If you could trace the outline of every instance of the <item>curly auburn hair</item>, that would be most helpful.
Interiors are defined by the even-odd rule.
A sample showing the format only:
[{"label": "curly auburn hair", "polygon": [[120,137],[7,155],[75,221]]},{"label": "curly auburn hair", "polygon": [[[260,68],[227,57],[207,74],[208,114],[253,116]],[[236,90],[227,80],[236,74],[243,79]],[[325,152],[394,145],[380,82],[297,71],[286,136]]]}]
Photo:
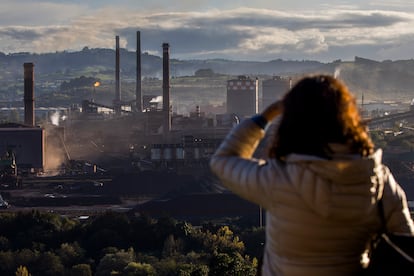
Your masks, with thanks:
[{"label": "curly auburn hair", "polygon": [[374,146],[367,132],[367,128],[362,121],[357,107],[355,98],[349,91],[346,85],[342,82],[329,75],[317,75],[304,77],[283,97],[283,114],[279,125],[277,129],[269,150],[269,155],[283,161],[288,154],[293,153],[312,155],[330,159],[333,151],[329,148],[329,144],[334,143],[344,144],[348,146],[351,153],[359,154],[362,156],[366,156],[374,152]]}]

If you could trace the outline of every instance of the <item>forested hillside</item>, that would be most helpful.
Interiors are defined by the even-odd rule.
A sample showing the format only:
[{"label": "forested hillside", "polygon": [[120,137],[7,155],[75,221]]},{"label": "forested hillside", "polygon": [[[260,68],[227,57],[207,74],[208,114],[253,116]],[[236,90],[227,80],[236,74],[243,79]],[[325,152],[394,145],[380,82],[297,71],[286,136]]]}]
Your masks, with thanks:
[{"label": "forested hillside", "polygon": [[259,259],[263,252],[264,234],[263,228],[254,228],[247,226],[242,226],[228,222],[231,226],[221,226],[210,222],[196,226],[166,217],[157,219],[142,215],[108,212],[91,217],[74,218],[72,219],[55,214],[36,211],[14,213],[0,213],[0,272],[1,276],[28,275],[36,276],[61,275],[86,276],[97,275],[159,275],[197,275],[201,276],[214,275],[256,275]]}]

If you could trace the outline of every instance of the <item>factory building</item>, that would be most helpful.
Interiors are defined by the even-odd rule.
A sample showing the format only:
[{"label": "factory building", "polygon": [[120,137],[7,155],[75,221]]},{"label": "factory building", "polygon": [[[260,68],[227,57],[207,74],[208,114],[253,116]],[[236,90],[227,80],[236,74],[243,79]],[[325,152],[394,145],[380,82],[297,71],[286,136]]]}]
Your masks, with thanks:
[{"label": "factory building", "polygon": [[227,113],[232,114],[236,114],[240,118],[251,116],[258,113],[258,79],[251,79],[245,76],[239,76],[238,79],[228,80],[227,83]]},{"label": "factory building", "polygon": [[[34,63],[24,63],[24,124],[8,123],[0,125],[0,150],[1,160],[6,160],[12,156],[14,160],[13,161],[19,170],[23,170],[35,172],[39,172],[43,170],[44,164],[44,139],[45,141],[44,129],[36,126],[35,121],[34,85]],[[2,170],[5,168],[0,168]]]},{"label": "factory building", "polygon": [[3,154],[10,152],[14,154],[18,168],[23,169],[40,171],[44,168],[44,129],[38,127],[34,127],[23,125],[9,123],[11,124],[6,124],[0,125],[0,153]]},{"label": "factory building", "polygon": [[267,79],[262,81],[262,99],[261,103],[260,110],[261,111],[266,107],[276,100],[277,100],[281,99],[288,90],[289,90],[291,81],[290,79],[281,77],[280,76],[276,76],[271,79]]}]

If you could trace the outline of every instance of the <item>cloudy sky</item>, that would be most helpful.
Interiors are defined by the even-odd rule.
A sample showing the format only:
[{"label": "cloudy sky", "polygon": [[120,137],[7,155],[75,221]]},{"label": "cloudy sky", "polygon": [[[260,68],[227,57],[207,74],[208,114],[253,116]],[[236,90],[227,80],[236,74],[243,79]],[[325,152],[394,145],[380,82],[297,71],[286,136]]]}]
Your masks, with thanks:
[{"label": "cloudy sky", "polygon": [[351,60],[356,56],[378,60],[412,59],[414,55],[414,1],[394,0],[333,0],[329,1],[311,0],[131,0],[0,0],[0,52],[7,53],[23,52],[40,53],[62,51],[77,51],[86,46],[90,48],[115,48],[115,35],[120,35],[121,47],[134,51],[136,46],[136,31],[141,31],[141,48],[143,52],[160,55],[162,42],[170,43],[170,58],[186,59],[224,58],[228,59],[266,61],[275,59],[294,60],[316,60],[328,62],[338,59]]}]

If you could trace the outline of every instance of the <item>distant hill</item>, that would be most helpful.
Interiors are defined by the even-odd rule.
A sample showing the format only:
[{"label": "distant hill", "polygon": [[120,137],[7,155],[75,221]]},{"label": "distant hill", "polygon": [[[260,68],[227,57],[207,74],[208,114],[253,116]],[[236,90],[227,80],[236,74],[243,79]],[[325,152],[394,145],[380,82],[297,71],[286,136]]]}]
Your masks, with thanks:
[{"label": "distant hill", "polygon": [[[75,52],[61,52],[41,54],[21,53],[17,53],[6,55],[0,52],[0,63],[5,71],[21,74],[23,62],[34,62],[38,75],[45,75],[57,73],[61,74],[85,71],[85,68],[95,68],[95,73],[112,73],[115,69],[115,51],[111,49],[100,49],[102,48],[90,49],[86,47],[81,51]],[[211,69],[216,73],[232,75],[242,75],[246,74],[263,75],[282,75],[293,74],[314,70],[320,68],[323,64],[316,61],[286,61],[279,59],[266,62],[239,61],[218,59],[204,60],[184,60],[170,59],[170,71],[172,77],[191,76],[199,69]],[[147,53],[143,53],[141,57],[142,73],[143,77],[147,77],[162,76],[162,57],[151,55]],[[129,78],[134,77],[136,73],[136,53],[122,49],[120,51],[120,64],[123,76]]]},{"label": "distant hill", "polygon": [[[269,78],[276,75],[281,76],[298,76],[309,73],[321,72],[332,74],[337,73],[349,86],[359,99],[364,94],[366,100],[389,100],[408,101],[413,98],[414,76],[414,60],[377,61],[356,57],[354,61],[344,61],[338,60],[331,63],[324,63],[306,60],[298,61],[277,59],[265,62],[216,59],[202,60],[186,60],[170,59],[170,77],[175,78],[186,76],[193,76],[199,69],[208,69],[217,74],[233,76],[242,75],[249,75],[262,79]],[[86,47],[81,51],[75,52],[61,52],[41,54],[23,53],[5,54],[0,52],[0,93],[13,95],[22,92],[23,62],[33,62],[35,66],[35,73],[36,83],[41,82],[37,91],[56,92],[59,88],[58,83],[82,76],[94,77],[110,82],[114,82],[115,68],[115,50],[98,48],[90,49]],[[120,62],[122,82],[135,82],[136,76],[136,52],[120,49]],[[142,78],[162,78],[162,57],[151,55],[143,52],[141,58]],[[173,48],[170,56],[173,57]],[[54,87],[49,83],[55,83]]]}]

